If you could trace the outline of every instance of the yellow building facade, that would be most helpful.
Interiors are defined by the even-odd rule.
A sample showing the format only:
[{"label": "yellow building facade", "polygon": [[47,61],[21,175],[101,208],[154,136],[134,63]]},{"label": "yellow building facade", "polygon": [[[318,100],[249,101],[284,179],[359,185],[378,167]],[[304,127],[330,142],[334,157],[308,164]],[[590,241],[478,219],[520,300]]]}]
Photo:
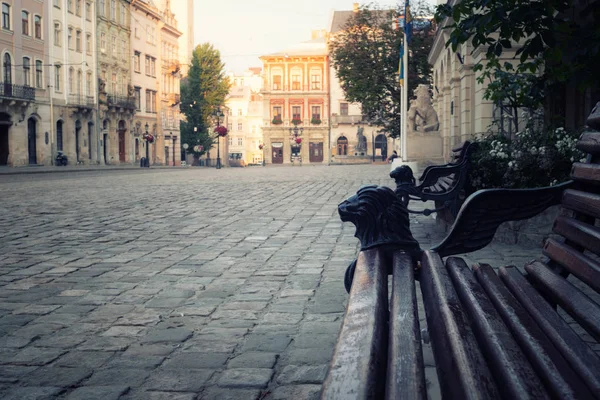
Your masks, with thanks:
[{"label": "yellow building facade", "polygon": [[263,96],[263,131],[265,164],[323,164],[328,162],[328,158],[325,154],[330,145],[330,129],[328,116],[330,116],[328,58],[325,37],[316,37],[309,41],[304,42],[284,51],[260,57],[263,64],[263,88],[261,92]]}]

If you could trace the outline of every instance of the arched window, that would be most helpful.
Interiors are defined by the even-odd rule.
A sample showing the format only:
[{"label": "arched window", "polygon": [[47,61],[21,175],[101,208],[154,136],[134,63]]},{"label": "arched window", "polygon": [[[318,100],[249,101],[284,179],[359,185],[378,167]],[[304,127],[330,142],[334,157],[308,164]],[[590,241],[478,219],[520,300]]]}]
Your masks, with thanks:
[{"label": "arched window", "polygon": [[74,87],[73,83],[74,77],[74,69],[72,66],[69,70],[68,79],[68,93],[71,94],[74,92]]},{"label": "arched window", "polygon": [[5,54],[3,60],[3,77],[4,83],[8,83],[8,84],[12,83],[12,67],[11,58],[10,54],[6,53]]},{"label": "arched window", "polygon": [[82,90],[82,79],[83,79],[81,70],[78,70],[77,77],[77,94],[81,95],[83,93]]},{"label": "arched window", "polygon": [[337,151],[338,155],[347,155],[348,141],[348,139],[344,136],[340,136],[337,141]]}]

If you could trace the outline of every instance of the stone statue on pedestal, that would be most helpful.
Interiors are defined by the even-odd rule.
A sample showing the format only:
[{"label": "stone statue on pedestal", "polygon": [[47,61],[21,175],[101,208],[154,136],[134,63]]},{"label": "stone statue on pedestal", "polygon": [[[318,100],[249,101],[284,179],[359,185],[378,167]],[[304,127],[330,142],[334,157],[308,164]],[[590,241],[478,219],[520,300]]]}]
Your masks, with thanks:
[{"label": "stone statue on pedestal", "polygon": [[420,84],[415,91],[416,100],[412,100],[408,112],[408,134],[438,133],[439,128],[439,122],[437,114],[431,103],[431,100],[428,87],[429,86]]},{"label": "stone statue on pedestal", "polygon": [[366,138],[363,133],[364,129],[363,127],[359,126],[357,130],[357,143],[356,150],[358,153],[362,153],[366,152],[367,148],[367,143]]}]

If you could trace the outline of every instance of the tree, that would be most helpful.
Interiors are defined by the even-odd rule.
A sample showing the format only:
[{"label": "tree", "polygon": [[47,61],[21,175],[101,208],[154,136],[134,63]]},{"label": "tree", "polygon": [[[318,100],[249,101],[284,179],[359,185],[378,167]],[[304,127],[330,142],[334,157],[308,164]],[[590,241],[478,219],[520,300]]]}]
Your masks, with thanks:
[{"label": "tree", "polygon": [[[341,32],[337,33],[330,38],[329,51],[331,61],[345,94],[346,100],[359,103],[362,108],[362,112],[369,120],[373,120],[393,137],[400,137],[400,87],[398,81],[398,71],[400,59],[400,50],[403,34],[401,29],[396,29],[394,23],[402,12],[395,10],[382,10],[371,4],[360,8],[358,12],[353,13]],[[434,39],[431,24],[425,23],[415,29],[410,47],[408,71],[408,92],[411,96],[418,84],[431,84],[431,67],[426,60]],[[423,15],[427,15],[428,9],[426,3],[418,3],[413,13],[416,19]]]},{"label": "tree", "polygon": [[[469,43],[473,52],[479,49],[485,50],[485,59],[473,67],[482,72],[479,77],[481,83],[488,78],[492,80],[499,74],[505,73],[512,74],[512,78],[506,75],[501,76],[506,80],[521,83],[514,88],[518,91],[510,95],[515,98],[534,100],[538,106],[544,104],[549,108],[549,101],[563,100],[562,88],[566,84],[575,85],[580,89],[595,87],[600,81],[600,76],[597,72],[600,64],[600,1],[575,2],[571,0],[463,0],[452,5],[448,4],[438,6],[435,18],[440,23],[447,23],[446,29],[450,29],[450,37],[446,44],[456,51],[461,44]],[[517,48],[516,53],[517,63],[501,62],[507,50],[513,50]],[[486,98],[502,100],[497,87],[491,86],[486,93]]]},{"label": "tree", "polygon": [[[199,156],[210,150],[215,141],[214,136],[210,130],[213,121],[213,112],[224,104],[230,87],[229,79],[224,75],[224,64],[221,60],[219,51],[207,42],[194,48],[188,76],[181,82],[181,108],[186,120],[181,123],[182,142],[190,145],[189,151]],[[192,151],[195,145],[201,145],[203,150],[199,152]]]}]

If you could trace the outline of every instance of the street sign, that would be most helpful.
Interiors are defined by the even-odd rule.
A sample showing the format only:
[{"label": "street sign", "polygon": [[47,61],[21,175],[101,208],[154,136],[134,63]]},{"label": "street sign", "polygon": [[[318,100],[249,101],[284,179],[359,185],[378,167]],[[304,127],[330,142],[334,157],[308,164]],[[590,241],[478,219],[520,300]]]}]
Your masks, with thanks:
[{"label": "street sign", "polygon": [[190,146],[186,143],[184,143],[182,147],[183,147],[184,150],[187,150],[189,147]]}]

